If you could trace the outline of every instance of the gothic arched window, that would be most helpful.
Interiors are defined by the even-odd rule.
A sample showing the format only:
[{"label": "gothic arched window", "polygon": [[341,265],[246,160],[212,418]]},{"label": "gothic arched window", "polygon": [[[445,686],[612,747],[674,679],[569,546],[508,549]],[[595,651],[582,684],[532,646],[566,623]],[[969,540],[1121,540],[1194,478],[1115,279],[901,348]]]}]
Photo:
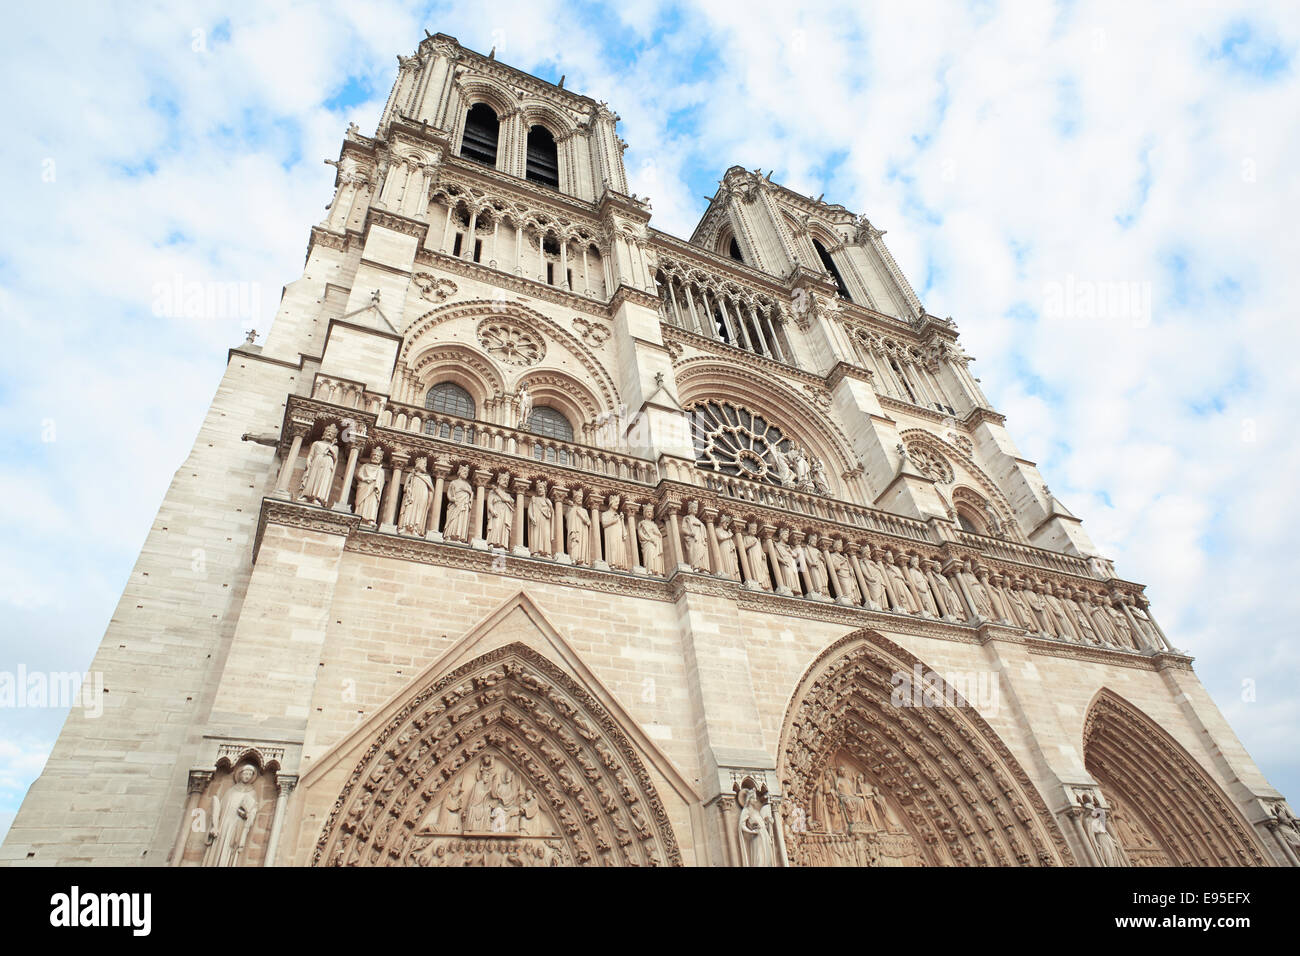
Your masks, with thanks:
[{"label": "gothic arched window", "polygon": [[530,128],[527,139],[526,179],[535,182],[555,188],[559,187],[557,147],[553,136],[549,130],[539,125]]},{"label": "gothic arched window", "polygon": [[833,278],[840,296],[846,299],[851,299],[848,289],[838,268],[823,244],[818,239],[813,239],[813,244],[823,266]]},{"label": "gothic arched window", "polygon": [[692,408],[692,430],[697,466],[748,479],[780,485],[787,484],[788,465],[784,456],[794,448],[778,427],[768,422],[761,416],[728,402],[709,401]]},{"label": "gothic arched window", "polygon": [[492,108],[485,103],[477,103],[468,110],[460,156],[494,168],[496,163],[499,134],[499,120]]},{"label": "gothic arched window", "polygon": [[[426,393],[425,407],[434,412],[469,419],[475,418],[476,406],[473,398],[463,387],[451,382],[443,382],[435,385]],[[445,421],[440,422],[430,419],[425,425],[425,433],[454,441],[474,443],[474,428]]]},{"label": "gothic arched window", "polygon": [[547,406],[537,406],[532,410],[527,423],[527,430],[532,433],[541,436],[564,441],[573,441],[574,437],[573,426],[565,416],[554,408]]}]

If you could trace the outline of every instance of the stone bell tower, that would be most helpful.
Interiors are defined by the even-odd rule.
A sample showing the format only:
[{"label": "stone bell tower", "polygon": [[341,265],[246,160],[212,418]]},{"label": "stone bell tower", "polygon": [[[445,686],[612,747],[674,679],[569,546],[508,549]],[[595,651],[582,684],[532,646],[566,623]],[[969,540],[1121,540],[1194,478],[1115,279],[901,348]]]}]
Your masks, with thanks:
[{"label": "stone bell tower", "polygon": [[135,863],[160,866],[633,865],[1296,865],[1300,830],[1151,613],[1141,585],[1122,579],[1016,446],[973,375],[953,321],[928,314],[868,219],[732,167],[689,241],[653,229],[649,203],[629,193],[617,117],[606,104],[527,74],[436,34],[399,59],[396,80],[373,136],[350,127],[335,160],[335,193],[324,220],[311,228],[302,275],[288,284],[266,344],[235,347],[201,432],[175,476],[91,668],[104,674],[103,716],[74,711],[0,850],[5,863]]}]

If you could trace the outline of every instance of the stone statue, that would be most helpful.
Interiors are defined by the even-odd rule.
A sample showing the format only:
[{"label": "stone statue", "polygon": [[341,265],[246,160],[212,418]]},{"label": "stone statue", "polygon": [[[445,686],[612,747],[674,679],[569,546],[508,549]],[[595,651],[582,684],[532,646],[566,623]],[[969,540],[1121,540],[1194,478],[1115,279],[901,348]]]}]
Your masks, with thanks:
[{"label": "stone statue", "polygon": [[536,493],[531,497],[527,510],[529,547],[533,555],[548,557],[552,555],[554,543],[554,508],[547,495],[547,483],[543,480],[538,480]]},{"label": "stone statue", "polygon": [[825,495],[829,495],[831,491],[830,485],[826,474],[824,462],[819,458],[812,459],[811,474],[811,478],[814,490],[819,494]]},{"label": "stone statue", "polygon": [[337,426],[331,423],[325,426],[322,437],[313,443],[310,447],[300,485],[300,499],[323,506],[327,506],[332,489],[339,453]]},{"label": "stone statue", "polygon": [[493,768],[493,757],[489,754],[481,757],[480,764],[465,800],[464,821],[463,828],[464,832],[491,832],[491,807],[489,801],[497,784],[497,778]]},{"label": "stone statue", "polygon": [[901,568],[896,562],[891,551],[886,550],[884,554],[885,572],[898,605],[896,609],[909,614],[918,614],[922,611],[919,602]]},{"label": "stone statue", "polygon": [[212,796],[209,823],[202,865],[206,867],[229,867],[243,864],[248,841],[259,807],[254,786],[259,771],[252,764],[243,764],[234,772],[235,782],[222,798]]},{"label": "stone statue", "polygon": [[369,460],[358,467],[356,475],[357,490],[355,500],[356,513],[363,523],[375,524],[377,521],[385,478],[383,464],[384,452],[381,446],[376,445],[371,451]]},{"label": "stone statue", "polygon": [[760,803],[759,793],[750,787],[745,787],[738,790],[736,799],[740,809],[738,828],[739,828],[741,865],[748,867],[771,867],[775,865],[775,854],[772,817],[769,803]]},{"label": "stone statue", "polygon": [[787,463],[790,468],[793,486],[799,490],[808,490],[811,486],[811,467],[806,454],[800,446],[796,445],[787,454]]},{"label": "stone statue", "polygon": [[622,498],[617,494],[610,494],[606,508],[600,515],[604,553],[604,559],[611,568],[622,570],[630,569],[632,562],[629,557],[626,535],[626,524],[618,509]]},{"label": "stone statue", "polygon": [[568,553],[575,565],[589,566],[592,562],[590,544],[591,522],[590,513],[582,506],[583,494],[582,489],[574,489],[572,502],[566,514]]},{"label": "stone statue", "polygon": [[641,548],[642,562],[648,573],[661,576],[665,574],[663,555],[663,535],[653,516],[653,506],[647,503],[642,509],[642,517],[637,526],[637,535]]},{"label": "stone statue", "polygon": [[799,557],[789,541],[791,530],[787,527],[783,527],[780,531],[774,546],[778,566],[777,571],[779,590],[783,588],[790,594],[797,595],[802,593],[799,578]]},{"label": "stone statue", "polygon": [[524,430],[528,429],[529,421],[534,407],[533,400],[525,382],[521,382],[519,386],[518,397],[519,409],[518,428]]},{"label": "stone statue", "polygon": [[693,500],[687,504],[687,511],[680,521],[684,545],[685,563],[694,570],[708,572],[710,568],[707,552],[707,529],[698,516],[699,505],[697,501]]},{"label": "stone statue", "polygon": [[825,559],[818,544],[819,538],[816,533],[809,533],[804,549],[805,559],[812,595],[828,595],[828,571]]},{"label": "stone statue", "polygon": [[870,605],[877,609],[885,609],[889,607],[888,586],[885,576],[879,565],[874,559],[869,545],[863,544],[860,549],[859,558],[859,566],[862,572],[867,591],[866,597]]},{"label": "stone statue", "polygon": [[1000,517],[991,502],[984,501],[984,511],[987,524],[990,535],[999,538],[1005,538],[1007,535]]},{"label": "stone statue", "polygon": [[831,569],[837,583],[841,602],[856,605],[861,604],[862,598],[849,556],[844,553],[844,543],[842,539],[836,539],[830,557]]},{"label": "stone statue", "polygon": [[430,507],[433,501],[434,488],[432,480],[427,471],[427,457],[421,456],[416,459],[412,470],[408,476],[403,489],[404,493],[399,518],[399,531],[404,534],[423,535],[427,521]]},{"label": "stone statue", "polygon": [[847,827],[852,830],[854,824],[866,823],[868,819],[865,800],[858,791],[857,782],[850,773],[847,766],[840,765],[835,775],[835,791],[840,803]]},{"label": "stone statue", "polygon": [[1120,845],[1109,829],[1107,823],[1107,812],[1092,794],[1085,792],[1079,798],[1080,806],[1084,808],[1086,816],[1085,829],[1096,853],[1101,866],[1112,867],[1126,867],[1127,863]]},{"label": "stone statue", "polygon": [[934,594],[945,616],[952,620],[962,620],[966,617],[964,605],[948,578],[942,571],[941,565],[936,560],[929,563],[930,578]]},{"label": "stone statue", "polygon": [[912,584],[916,597],[920,602],[922,611],[930,617],[939,617],[938,611],[927,575],[920,569],[919,556],[914,554],[909,561],[907,574]]},{"label": "stone statue", "polygon": [[732,528],[732,519],[730,515],[725,513],[720,516],[718,525],[715,530],[722,566],[720,570],[721,574],[733,580],[741,580],[735,532]]},{"label": "stone statue", "polygon": [[742,540],[748,560],[751,572],[754,576],[753,583],[758,585],[764,590],[772,590],[768,578],[768,569],[762,541],[758,535],[758,527],[756,522],[749,522]]},{"label": "stone statue", "polygon": [[518,832],[524,835],[533,836],[542,835],[544,820],[540,813],[540,800],[534,789],[526,788],[520,806],[518,814]]},{"label": "stone statue", "polygon": [[463,464],[458,468],[456,477],[448,483],[446,493],[448,502],[444,524],[443,535],[448,541],[468,542],[470,520],[474,497],[474,490],[468,479],[469,475],[469,465]]},{"label": "stone statue", "polygon": [[509,491],[510,474],[502,470],[497,476],[497,481],[487,490],[486,505],[487,523],[486,540],[491,547],[509,548],[513,524],[514,497]]},{"label": "stone statue", "polygon": [[773,459],[774,469],[779,482],[784,487],[790,488],[794,486],[794,480],[792,471],[787,457],[787,453],[782,451],[778,448],[773,448]]},{"label": "stone statue", "polygon": [[960,573],[975,605],[974,611],[977,616],[992,620],[995,616],[990,598],[984,586],[974,573],[972,563],[967,559],[963,564]]}]

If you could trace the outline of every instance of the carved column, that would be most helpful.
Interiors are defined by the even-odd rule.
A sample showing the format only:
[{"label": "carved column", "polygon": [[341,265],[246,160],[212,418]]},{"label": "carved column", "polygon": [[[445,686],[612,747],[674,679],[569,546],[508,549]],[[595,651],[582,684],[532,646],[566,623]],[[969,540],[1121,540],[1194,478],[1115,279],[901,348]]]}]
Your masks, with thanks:
[{"label": "carved column", "polygon": [[567,555],[564,522],[565,503],[567,499],[567,487],[557,483],[552,489],[552,497],[554,502],[553,519],[554,536],[553,553],[554,559],[561,563],[571,563],[571,558]]},{"label": "carved column", "polygon": [[357,462],[363,439],[357,436],[350,445],[341,495],[332,510],[343,513],[352,513],[350,500]]},{"label": "carved column", "polygon": [[285,808],[289,797],[296,785],[298,780],[297,776],[277,774],[278,793],[270,832],[267,846],[263,860],[263,866],[274,866],[285,813]]},{"label": "carved column", "polygon": [[293,436],[291,446],[281,466],[276,485],[272,497],[288,500],[292,498],[289,489],[291,477],[301,451],[302,444],[307,430],[307,426],[293,425]]},{"label": "carved column", "polygon": [[675,566],[678,570],[691,571],[690,567],[684,563],[683,547],[679,517],[680,504],[670,503],[664,508],[668,518],[669,532],[667,537],[668,543],[665,547],[666,575],[671,576],[671,568]]},{"label": "carved column", "polygon": [[730,860],[730,865],[738,867],[742,865],[738,831],[739,821],[739,816],[734,797],[726,794],[719,797],[718,804],[726,837],[726,843]]},{"label": "carved column", "polygon": [[640,510],[640,505],[630,500],[625,500],[624,505],[628,555],[631,569],[635,573],[647,573],[641,561],[639,542],[637,532],[637,516]]},{"label": "carved column", "polygon": [[866,580],[861,567],[858,550],[850,543],[846,543],[844,553],[847,557],[848,563],[854,575],[861,597],[863,607],[870,609],[872,604],[870,594],[866,584]]},{"label": "carved column", "polygon": [[516,477],[513,482],[516,495],[515,500],[514,520],[511,537],[512,553],[521,556],[527,556],[531,553],[524,543],[525,505],[530,483],[526,478]]},{"label": "carved column", "polygon": [[768,560],[775,593],[793,594],[784,579],[784,572],[778,560],[774,545],[775,527],[765,525],[760,530],[761,537]]},{"label": "carved column", "polygon": [[733,520],[733,530],[734,534],[733,541],[736,546],[738,563],[741,574],[742,584],[757,580],[756,576],[750,566],[748,552],[745,546],[745,526],[737,521]]},{"label": "carved column", "polygon": [[394,452],[392,458],[392,466],[391,477],[383,513],[383,523],[380,530],[385,533],[396,533],[395,521],[397,510],[397,502],[401,489],[402,470],[408,460],[405,453]]},{"label": "carved column", "polygon": [[471,518],[471,546],[480,549],[487,549],[487,543],[484,537],[484,523],[485,489],[492,476],[490,471],[479,469],[474,472],[473,477],[475,488],[474,512]]},{"label": "carved column", "polygon": [[603,548],[604,529],[601,520],[602,508],[604,499],[600,494],[590,493],[587,498],[587,508],[591,519],[590,548],[592,567],[601,570],[609,570],[609,566],[604,559]]},{"label": "carved column", "polygon": [[195,811],[204,791],[214,776],[213,771],[191,771],[189,775],[187,799],[178,835],[169,860],[169,866],[180,866],[191,829]]},{"label": "carved column", "polygon": [[450,463],[446,456],[439,456],[434,465],[435,482],[434,495],[429,507],[428,531],[425,537],[429,540],[440,541],[444,538],[441,533],[441,517],[445,492],[445,480],[451,469]]}]

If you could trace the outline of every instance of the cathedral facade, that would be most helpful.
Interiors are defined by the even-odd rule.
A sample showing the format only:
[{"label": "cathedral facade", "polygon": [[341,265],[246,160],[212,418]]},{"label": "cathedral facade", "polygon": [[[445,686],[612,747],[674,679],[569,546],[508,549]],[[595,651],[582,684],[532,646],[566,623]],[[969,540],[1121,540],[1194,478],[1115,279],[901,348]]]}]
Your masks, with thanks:
[{"label": "cathedral facade", "polygon": [[404,57],[374,136],[349,127],[337,157],[334,197],[264,341],[236,347],[193,449],[173,480],[91,669],[104,675],[102,717],[74,710],[0,851],[5,863],[184,866],[739,865],[1299,866],[1300,829],[1150,610],[1141,585],[1123,579],[1015,445],[973,374],[953,321],[927,313],[871,221],[738,167],[728,170],[689,241],[653,229],[649,203],[629,193],[616,115],[603,103],[533,77],[435,34]]}]

